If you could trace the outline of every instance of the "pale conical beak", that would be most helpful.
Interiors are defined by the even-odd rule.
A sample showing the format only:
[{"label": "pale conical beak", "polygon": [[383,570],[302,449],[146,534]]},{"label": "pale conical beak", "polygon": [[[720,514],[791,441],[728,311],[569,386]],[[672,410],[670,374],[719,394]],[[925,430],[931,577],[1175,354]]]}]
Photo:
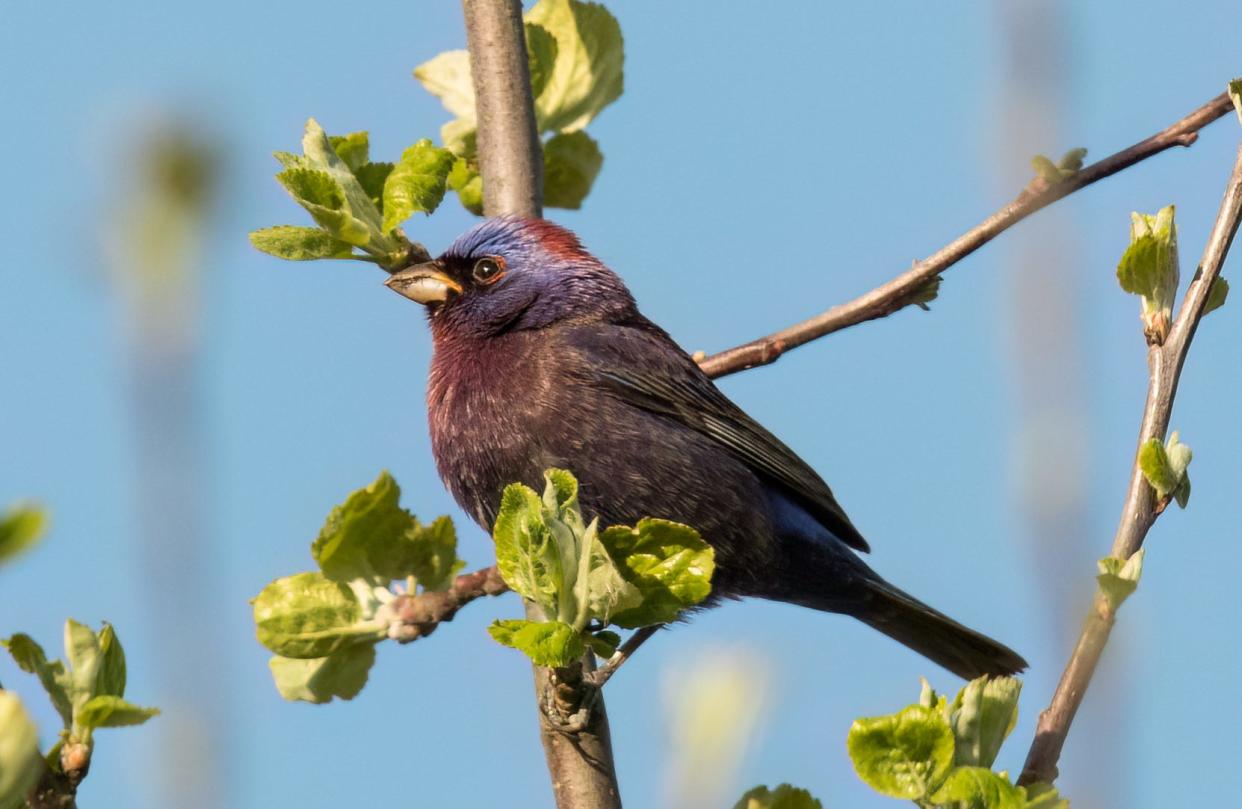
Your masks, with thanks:
[{"label": "pale conical beak", "polygon": [[386,286],[405,297],[424,305],[446,301],[451,294],[459,294],[463,288],[443,271],[443,266],[438,260],[412,266],[393,274],[384,282]]}]

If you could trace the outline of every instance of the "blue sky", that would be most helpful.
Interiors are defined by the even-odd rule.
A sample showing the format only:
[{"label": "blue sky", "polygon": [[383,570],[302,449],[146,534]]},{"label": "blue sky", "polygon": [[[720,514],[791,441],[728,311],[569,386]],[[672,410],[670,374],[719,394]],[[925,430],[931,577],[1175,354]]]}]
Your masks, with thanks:
[{"label": "blue sky", "polygon": [[[1,572],[0,634],[24,629],[55,648],[64,616],[116,623],[129,651],[132,698],[167,708],[148,728],[104,732],[82,797],[86,806],[188,805],[190,777],[167,763],[191,727],[215,734],[211,803],[229,807],[550,805],[523,659],[486,638],[485,624],[519,609],[511,598],[473,606],[425,643],[383,649],[369,686],[354,702],[321,707],[282,703],[272,686],[246,603],[270,579],[309,567],[308,544],[332,504],[388,467],[419,515],[457,515],[467,562],[486,564],[490,542],[458,514],[433,471],[422,406],[430,344],[418,309],[381,287],[382,273],[361,264],[285,264],[250,249],[247,230],[304,218],[273,180],[272,149],[293,149],[310,114],[334,132],[366,128],[380,157],[436,132],[448,115],[410,77],[414,65],[465,42],[457,3],[279,4],[119,2],[81,7],[11,0],[0,28],[0,133],[9,198],[0,222],[1,340],[0,501],[35,496],[51,508],[55,529],[38,552]],[[590,127],[607,160],[583,212],[551,212],[627,280],[645,312],[691,350],[716,350],[781,327],[877,285],[971,226],[1013,194],[1031,153],[1087,146],[1095,159],[1157,131],[1218,92],[1237,73],[1238,10],[1222,0],[1184,7],[1113,1],[1059,7],[1058,75],[1005,77],[1011,54],[997,3],[797,3],[745,8],[698,2],[614,5],[627,40],[625,95]],[[1107,553],[1123,495],[1146,381],[1136,302],[1119,291],[1112,271],[1126,243],[1129,212],[1177,203],[1184,275],[1190,275],[1218,205],[1240,131],[1232,117],[1210,127],[1192,149],[1172,151],[1059,204],[952,269],[930,314],[913,310],[827,338],[722,386],[822,473],[874,547],[873,566],[923,599],[1018,648],[1031,663],[1019,724],[998,765],[1017,770],[1086,604],[1095,558]],[[1172,422],[1195,451],[1190,509],[1166,513],[1151,534],[1144,585],[1127,605],[1063,759],[1063,789],[1082,806],[1224,805],[1238,792],[1232,692],[1242,661],[1236,639],[1233,498],[1242,486],[1237,444],[1239,304],[1230,302],[1198,331]],[[917,697],[919,675],[950,691],[954,678],[851,620],[765,603],[740,603],[700,616],[651,643],[608,687],[618,765],[627,806],[658,806],[669,735],[662,702],[670,673],[724,647],[764,659],[773,703],[730,791],[786,780],[812,789],[828,807],[893,806],[856,780],[843,750],[852,718],[895,710]],[[125,139],[157,117],[181,117],[221,143],[227,157],[202,268],[194,410],[202,515],[194,568],[161,567],[139,543],[138,443],[124,312],[99,245],[114,207]],[[1020,155],[1005,147],[1031,85],[1056,82],[1051,141]],[[1069,488],[1067,519],[1032,521],[1022,493],[1032,456]],[[437,251],[472,221],[452,200],[407,231]],[[207,664],[185,672],[167,652],[207,625]],[[18,685],[48,729],[53,716],[6,660],[0,681]],[[1065,412],[1069,418],[1033,424],[1031,412]],[[1019,259],[1054,247],[1055,265]],[[1052,47],[1033,30],[1021,47]],[[1042,341],[1042,317],[1061,339]]]}]

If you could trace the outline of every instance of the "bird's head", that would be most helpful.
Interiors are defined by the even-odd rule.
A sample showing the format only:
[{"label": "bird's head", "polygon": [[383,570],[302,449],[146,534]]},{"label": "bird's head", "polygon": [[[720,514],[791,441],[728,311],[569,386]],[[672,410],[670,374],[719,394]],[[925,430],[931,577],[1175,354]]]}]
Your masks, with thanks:
[{"label": "bird's head", "polygon": [[573,233],[546,220],[503,217],[484,220],[456,240],[440,258],[399,271],[384,282],[394,291],[426,306],[434,328],[476,336],[489,336],[512,330],[541,328],[566,320],[608,319],[633,312],[634,301],[620,278],[587,252]]}]

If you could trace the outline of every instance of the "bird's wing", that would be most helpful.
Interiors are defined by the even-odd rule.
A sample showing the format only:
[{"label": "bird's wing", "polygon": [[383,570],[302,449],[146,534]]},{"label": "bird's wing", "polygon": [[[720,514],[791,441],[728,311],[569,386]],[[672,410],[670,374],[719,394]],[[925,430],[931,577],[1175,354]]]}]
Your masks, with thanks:
[{"label": "bird's wing", "polygon": [[631,326],[613,326],[606,335],[594,334],[592,339],[576,341],[578,348],[587,350],[589,364],[600,385],[625,401],[649,411],[666,415],[714,440],[762,476],[786,490],[806,511],[848,546],[869,552],[868,544],[848,518],[823,479],[792,450],[729,400],[670,337],[657,327],[645,321]]}]

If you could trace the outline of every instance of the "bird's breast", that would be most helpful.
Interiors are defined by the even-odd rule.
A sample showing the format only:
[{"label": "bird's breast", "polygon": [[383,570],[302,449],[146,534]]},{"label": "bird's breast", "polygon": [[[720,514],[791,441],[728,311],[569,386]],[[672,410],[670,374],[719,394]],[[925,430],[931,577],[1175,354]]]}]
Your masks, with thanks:
[{"label": "bird's breast", "polygon": [[541,439],[551,389],[545,361],[526,349],[523,340],[496,339],[469,345],[437,344],[428,385],[428,414],[432,447],[440,477],[461,507],[488,531],[505,485],[517,481],[529,481],[531,469],[537,466],[544,455]]}]

